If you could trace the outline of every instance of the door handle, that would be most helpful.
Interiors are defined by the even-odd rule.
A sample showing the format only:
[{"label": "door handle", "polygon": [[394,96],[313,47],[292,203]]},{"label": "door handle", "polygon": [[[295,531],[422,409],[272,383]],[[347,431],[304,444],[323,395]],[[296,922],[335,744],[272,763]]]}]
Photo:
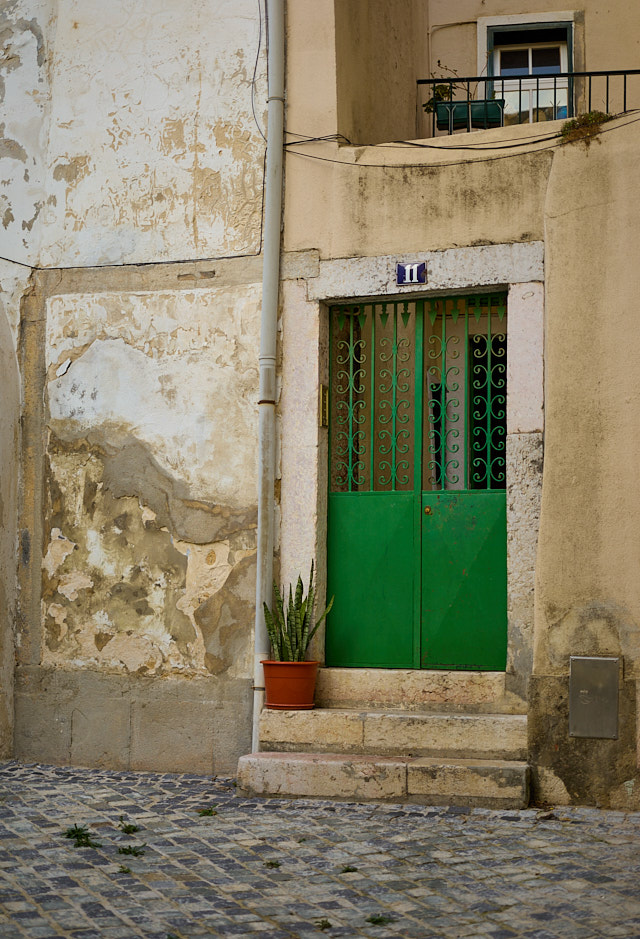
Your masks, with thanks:
[{"label": "door handle", "polygon": [[431,515],[433,514],[431,506],[425,506],[424,510],[424,514],[427,515]]}]

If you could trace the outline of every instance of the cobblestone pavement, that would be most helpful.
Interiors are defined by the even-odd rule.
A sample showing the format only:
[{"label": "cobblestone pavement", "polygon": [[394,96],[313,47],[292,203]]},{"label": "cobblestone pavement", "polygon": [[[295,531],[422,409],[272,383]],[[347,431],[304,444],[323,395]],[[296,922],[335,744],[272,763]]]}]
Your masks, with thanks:
[{"label": "cobblestone pavement", "polygon": [[[236,936],[261,937],[436,937],[562,939],[602,937],[640,938],[640,815],[575,808],[551,812],[467,810],[393,805],[247,799],[237,794],[232,781],[191,776],[70,769],[0,763],[0,938],[5,939],[115,939]],[[76,825],[75,838],[64,837]],[[140,827],[126,834],[125,825]],[[75,846],[88,839],[94,846]]]}]

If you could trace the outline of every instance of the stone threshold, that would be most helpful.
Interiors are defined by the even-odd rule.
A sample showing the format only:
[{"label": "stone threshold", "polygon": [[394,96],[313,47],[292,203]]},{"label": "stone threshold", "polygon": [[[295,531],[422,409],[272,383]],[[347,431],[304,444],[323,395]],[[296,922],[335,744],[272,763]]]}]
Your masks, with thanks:
[{"label": "stone threshold", "polygon": [[407,758],[379,755],[357,755],[349,754],[260,752],[241,757],[238,768],[238,786],[248,794],[292,798],[302,797],[357,801],[410,802],[431,805],[460,805],[500,809],[527,807],[529,800],[529,767],[525,762],[481,759],[443,759],[431,757]]},{"label": "stone threshold", "polygon": [[319,669],[316,691],[316,705],[322,708],[360,708],[409,711],[425,711],[432,710],[454,712],[525,714],[527,708],[524,700],[506,689],[506,674],[501,672],[425,670],[372,668],[343,668],[325,667]]}]

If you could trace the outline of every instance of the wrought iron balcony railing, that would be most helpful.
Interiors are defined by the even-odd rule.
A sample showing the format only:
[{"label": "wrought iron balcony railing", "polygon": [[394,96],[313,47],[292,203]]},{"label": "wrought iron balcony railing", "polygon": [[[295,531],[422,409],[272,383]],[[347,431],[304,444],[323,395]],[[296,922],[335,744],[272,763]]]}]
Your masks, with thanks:
[{"label": "wrought iron balcony railing", "polygon": [[640,70],[617,70],[609,71],[543,73],[518,76],[480,76],[422,79],[417,81],[419,113],[426,112],[426,128],[423,117],[421,131],[431,136],[466,131],[568,118],[594,110],[616,114],[640,108]]}]

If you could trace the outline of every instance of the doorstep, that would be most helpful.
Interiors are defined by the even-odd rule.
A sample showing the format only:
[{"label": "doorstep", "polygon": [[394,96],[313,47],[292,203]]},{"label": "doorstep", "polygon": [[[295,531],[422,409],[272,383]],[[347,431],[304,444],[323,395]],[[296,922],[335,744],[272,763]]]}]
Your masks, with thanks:
[{"label": "doorstep", "polygon": [[529,766],[523,761],[479,759],[445,759],[434,757],[403,758],[395,756],[308,752],[302,753],[260,752],[241,757],[238,768],[238,787],[251,795],[293,798],[304,797],[356,801],[408,802],[436,805],[459,805],[500,809],[525,807],[529,800]]}]

